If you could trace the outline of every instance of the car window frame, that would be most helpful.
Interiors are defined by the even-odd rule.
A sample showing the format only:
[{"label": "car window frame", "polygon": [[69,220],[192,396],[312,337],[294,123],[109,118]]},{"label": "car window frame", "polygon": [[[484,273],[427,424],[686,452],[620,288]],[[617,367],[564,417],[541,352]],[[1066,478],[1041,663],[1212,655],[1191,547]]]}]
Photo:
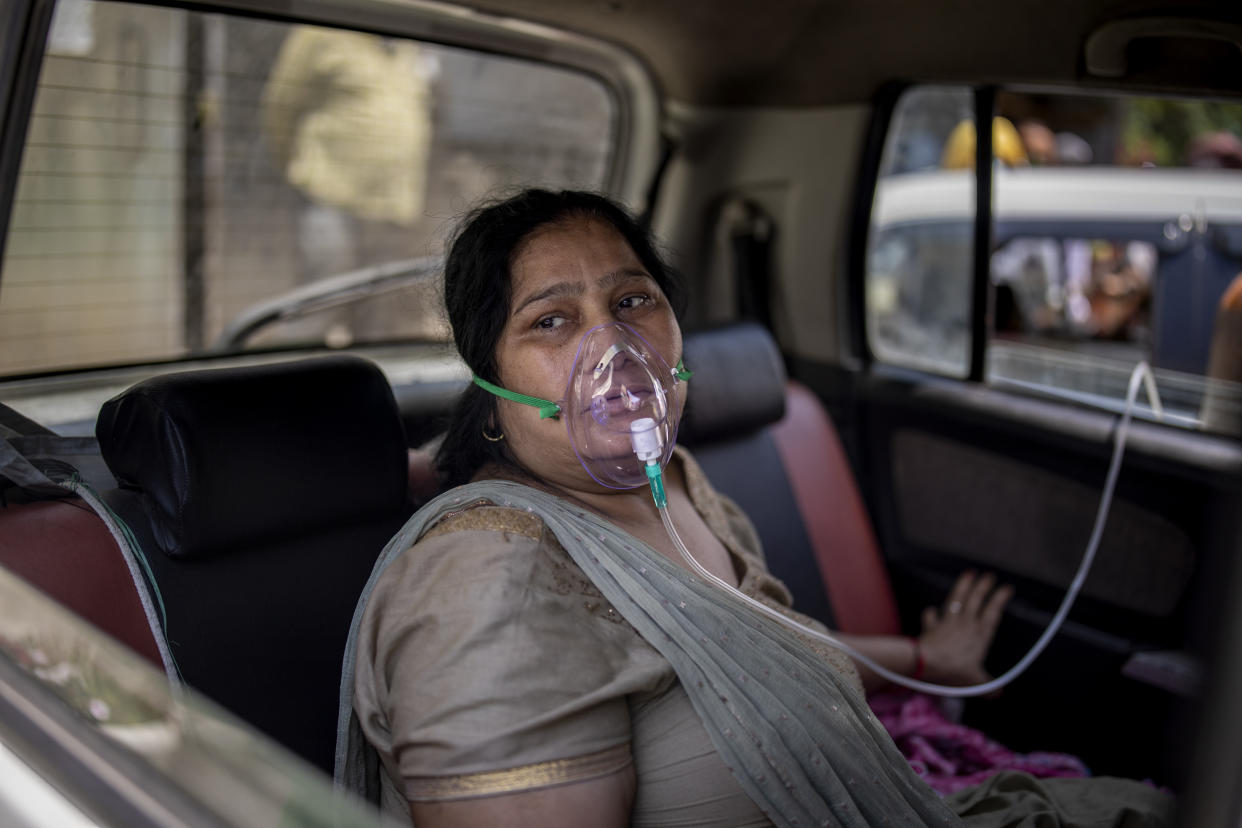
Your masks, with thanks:
[{"label": "car window frame", "polygon": [[3,261],[28,127],[31,118],[38,81],[52,20],[54,0],[12,0],[0,8],[0,75],[0,261]]},{"label": "car window frame", "polygon": [[[864,371],[887,363],[877,358],[870,345],[866,320],[867,256],[872,238],[872,220],[885,148],[898,103],[905,92],[918,86],[931,85],[934,81],[886,83],[877,94],[871,122],[864,143],[853,207],[852,243],[847,254],[850,275],[845,281],[847,296],[844,304],[851,311],[850,340],[855,355]],[[966,376],[947,378],[984,385],[986,362],[986,311],[992,236],[992,176],[979,176],[979,169],[991,170],[992,120],[990,116],[995,101],[997,86],[962,83],[953,84],[972,91],[973,99],[973,116],[976,132],[974,190],[976,208],[972,222],[971,295],[969,310],[970,346]]]}]

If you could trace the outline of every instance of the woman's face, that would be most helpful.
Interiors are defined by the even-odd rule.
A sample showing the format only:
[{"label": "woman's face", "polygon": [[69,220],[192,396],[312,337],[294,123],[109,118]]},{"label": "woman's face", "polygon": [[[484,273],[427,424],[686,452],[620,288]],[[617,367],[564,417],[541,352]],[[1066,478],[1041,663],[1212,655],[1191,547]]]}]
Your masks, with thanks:
[{"label": "woman's face", "polygon": [[[618,321],[632,327],[671,366],[680,359],[682,346],[680,328],[664,294],[621,235],[610,224],[598,220],[574,218],[539,228],[520,244],[511,266],[511,305],[508,320],[497,344],[496,359],[501,387],[556,402],[563,398],[580,341],[587,330]],[[603,491],[578,462],[561,419],[540,419],[537,409],[498,398],[499,425],[510,451],[519,464],[541,479],[568,489]]]}]

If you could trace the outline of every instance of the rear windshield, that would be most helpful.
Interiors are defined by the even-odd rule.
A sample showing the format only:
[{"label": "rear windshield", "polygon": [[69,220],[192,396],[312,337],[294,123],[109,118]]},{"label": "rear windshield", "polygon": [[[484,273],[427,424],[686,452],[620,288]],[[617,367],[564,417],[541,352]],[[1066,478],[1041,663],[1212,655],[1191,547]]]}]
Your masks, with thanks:
[{"label": "rear windshield", "polygon": [[47,43],[0,274],[0,375],[174,359],[208,351],[448,338],[439,303],[438,260],[455,219],[481,197],[528,185],[598,189],[606,179],[616,146],[614,94],[595,78],[571,69],[399,38],[124,3],[60,0]]}]

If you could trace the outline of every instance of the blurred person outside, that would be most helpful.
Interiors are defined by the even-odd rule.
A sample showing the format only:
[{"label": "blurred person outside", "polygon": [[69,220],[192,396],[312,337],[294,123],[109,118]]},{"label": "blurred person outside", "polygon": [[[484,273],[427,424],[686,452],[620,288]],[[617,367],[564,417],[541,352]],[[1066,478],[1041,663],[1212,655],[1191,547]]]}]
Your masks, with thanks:
[{"label": "blurred person outside", "polygon": [[1147,312],[1149,308],[1157,255],[1153,245],[1139,242],[1122,243],[1098,240],[1091,243],[1092,258],[1090,283],[1087,289],[1087,296],[1091,309],[1091,334],[1098,339],[1137,342],[1146,341],[1148,334]]},{"label": "blurred person outside", "polygon": [[[1024,334],[1057,335],[1124,341],[1144,341],[1147,331],[1145,320],[1155,268],[1155,251],[1150,244],[1082,238],[1017,237],[996,250],[991,257],[991,278],[996,287],[994,329]],[[994,145],[996,157],[1013,166],[1061,166],[1063,145],[1071,154],[1066,163],[1075,164],[1090,158],[1090,147],[1074,133],[1056,133],[1043,121],[1029,117],[1014,127],[1004,118],[994,120]],[[973,158],[974,141],[959,138],[963,146],[946,148],[946,156],[962,161],[967,148]],[[973,139],[973,124],[968,135]]]},{"label": "blurred person outside", "polygon": [[[1201,411],[1201,424],[1204,429],[1236,435],[1242,434],[1242,392],[1238,389],[1242,381],[1242,273],[1238,273],[1224,290],[1217,307],[1206,374],[1210,381]],[[1189,165],[1202,168],[1242,169],[1242,139],[1227,130],[1219,130],[1198,135],[1191,141],[1187,152]]]},{"label": "blurred person outside", "polygon": [[[423,214],[431,136],[430,97],[416,44],[368,34],[309,26],[292,27],[269,76],[262,96],[265,139],[287,181],[302,197],[296,228],[300,267],[299,281],[306,283],[373,264],[383,252],[370,250],[381,240],[416,224]],[[354,334],[340,318],[333,325],[331,335],[345,344]],[[365,320],[350,319],[355,326]]]},{"label": "blurred person outside", "polygon": [[[993,309],[993,329],[1022,333],[1039,332],[1052,327],[1055,323],[1047,298],[1049,286],[1060,283],[1060,246],[1055,240],[1042,238],[1017,238],[993,252],[990,264],[992,281],[996,287],[996,299]],[[1032,162],[1048,164],[1050,156],[1055,161],[1055,142],[1048,128],[1033,121],[1024,122],[1022,131],[1005,117],[995,116],[992,123],[993,155],[997,162],[1010,167],[1028,167]],[[947,169],[973,169],[977,144],[974,122],[963,119],[946,138],[941,164]],[[1042,132],[1048,132],[1047,140],[1043,140]]]},{"label": "blurred person outside", "polygon": [[1017,126],[1026,153],[1031,164],[1036,166],[1049,165],[1055,165],[1059,163],[1059,155],[1056,135],[1044,122],[1034,119],[1025,119]]},{"label": "blurred person outside", "polygon": [[1055,134],[1057,161],[1060,165],[1069,166],[1081,166],[1091,164],[1094,159],[1094,152],[1090,144],[1084,138],[1073,132],[1063,131]]},{"label": "blurred person outside", "polygon": [[[1063,239],[1038,242],[1028,250],[1027,270],[1031,268],[1031,257],[1043,263],[1042,298],[1034,297],[1041,305],[1030,312],[1037,318],[1036,328],[1091,335],[1095,330],[1091,303],[1086,294],[1091,288],[1094,243],[1085,239]],[[1089,164],[1094,156],[1091,147],[1083,138],[1072,132],[1055,132],[1042,120],[1028,117],[1019,124],[1018,129],[1031,164],[1038,166],[1076,166]],[[994,274],[999,260],[994,258]]]},{"label": "blurred person outside", "polygon": [[1085,139],[1073,132],[1065,131],[1055,132],[1043,120],[1028,118],[1021,121],[1017,128],[1030,163],[1034,166],[1077,166],[1090,164],[1094,156],[1091,146]]},{"label": "blurred person outside", "polygon": [[1203,429],[1242,436],[1242,272],[1231,281],[1220,299],[1214,325],[1207,370],[1209,382],[1200,416]]},{"label": "blurred person outside", "polygon": [[1190,167],[1232,169],[1242,169],[1242,139],[1228,130],[1218,130],[1197,135],[1191,141],[1187,149],[1187,161]]}]

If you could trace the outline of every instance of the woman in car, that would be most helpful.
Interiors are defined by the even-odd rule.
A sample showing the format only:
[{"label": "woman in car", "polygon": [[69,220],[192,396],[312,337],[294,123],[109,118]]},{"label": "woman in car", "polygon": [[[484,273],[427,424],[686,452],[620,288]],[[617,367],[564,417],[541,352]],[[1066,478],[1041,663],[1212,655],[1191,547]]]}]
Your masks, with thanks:
[{"label": "woman in car", "polygon": [[[915,775],[868,708],[859,674],[848,657],[763,617],[691,573],[669,536],[646,486],[617,488],[633,461],[630,438],[596,434],[607,422],[663,432],[637,470],[662,463],[668,515],[700,564],[740,591],[789,614],[787,590],[765,571],[754,530],[737,508],[714,491],[690,455],[671,446],[681,402],[679,288],[645,232],[622,209],[595,194],[532,191],[474,212],[455,238],[445,268],[445,300],[459,352],[477,378],[460,402],[437,461],[451,490],[420,510],[383,553],[360,606],[346,659],[337,781],[426,827],[464,825],[958,825],[957,812],[996,811],[996,801],[1054,796],[1027,776],[943,801]],[[982,677],[981,659],[1006,597],[986,579],[965,579],[918,646],[900,637],[853,641],[891,669],[962,683]],[[577,388],[610,386],[618,390],[579,397]],[[1013,824],[987,815],[968,824]],[[626,411],[652,412],[651,418],[627,418]]]}]

